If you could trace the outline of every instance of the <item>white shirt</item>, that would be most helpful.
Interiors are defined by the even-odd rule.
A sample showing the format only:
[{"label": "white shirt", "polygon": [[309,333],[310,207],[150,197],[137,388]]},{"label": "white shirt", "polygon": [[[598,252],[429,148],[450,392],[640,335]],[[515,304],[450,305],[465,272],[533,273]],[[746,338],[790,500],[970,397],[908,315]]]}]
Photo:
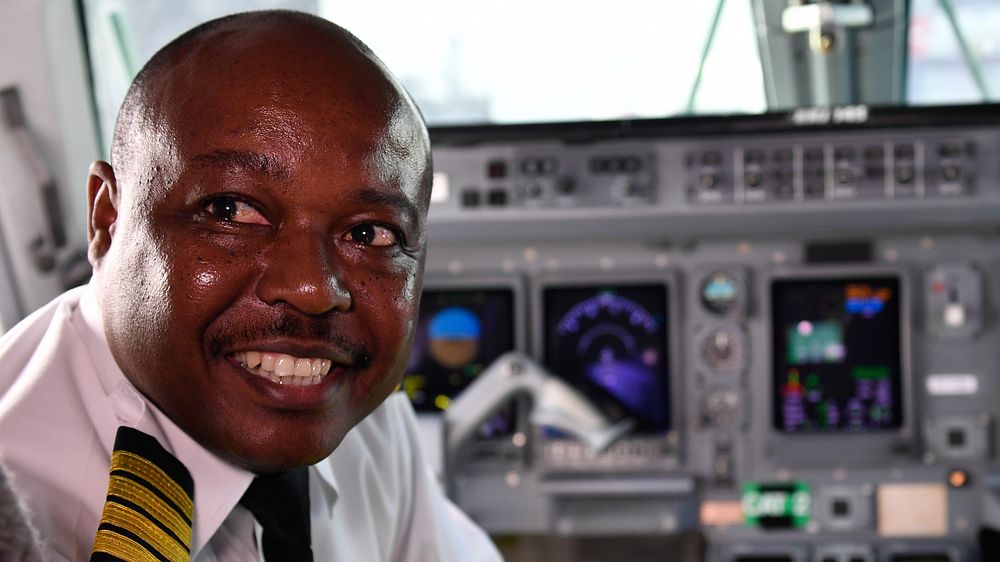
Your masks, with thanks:
[{"label": "white shirt", "polygon": [[[243,562],[260,559],[258,548],[260,529],[249,512],[237,504],[254,476],[214,456],[189,437],[133,387],[115,363],[107,343],[94,289],[85,287],[65,293],[0,337],[0,453],[25,501],[51,560],[88,560],[108,489],[110,457],[117,428],[124,424],[154,436],[186,466],[195,481],[195,508],[192,559],[201,562]],[[395,393],[348,434],[331,456],[310,468],[310,495],[312,546],[316,561],[480,562],[502,559],[487,536],[447,500],[429,470],[419,443],[412,408],[401,393]]]}]

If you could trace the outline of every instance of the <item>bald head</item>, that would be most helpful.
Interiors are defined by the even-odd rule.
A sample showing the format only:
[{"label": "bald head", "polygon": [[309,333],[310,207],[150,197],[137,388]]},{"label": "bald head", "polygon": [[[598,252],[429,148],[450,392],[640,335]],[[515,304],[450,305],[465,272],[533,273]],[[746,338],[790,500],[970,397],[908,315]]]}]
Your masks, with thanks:
[{"label": "bald head", "polygon": [[170,419],[210,451],[244,468],[265,473],[314,463],[328,455],[351,428],[380,404],[398,384],[407,363],[418,306],[424,259],[431,170],[428,134],[415,105],[378,59],[352,35],[330,22],[300,13],[279,11],[239,14],[204,24],[175,40],[152,58],[129,90],[116,124],[111,163],[95,162],[88,182],[90,254],[110,350],[127,378]]},{"label": "bald head", "polygon": [[[308,89],[308,79],[322,74],[349,87],[362,85],[353,81],[352,73],[362,70],[370,80],[366,87],[346,94],[356,98],[368,97],[383,101],[386,106],[399,102],[415,121],[424,124],[419,110],[406,91],[371,50],[349,31],[325,19],[307,13],[284,10],[270,10],[235,14],[206,22],[182,34],[155,53],[137,74],[124,99],[117,118],[111,145],[111,161],[119,178],[130,175],[141,151],[171,133],[163,124],[163,110],[177,98],[200,96],[205,89],[226,89],[242,87],[239,78],[265,70],[270,74],[271,84],[261,80],[250,86],[254,96],[273,96],[276,88],[301,83]],[[431,166],[427,149],[426,173],[421,182],[429,187]],[[426,131],[422,131],[423,139],[394,139],[402,143],[417,141],[427,147]],[[322,96],[320,91],[304,91],[303,97]],[[379,119],[379,114],[369,114],[364,119]]]}]

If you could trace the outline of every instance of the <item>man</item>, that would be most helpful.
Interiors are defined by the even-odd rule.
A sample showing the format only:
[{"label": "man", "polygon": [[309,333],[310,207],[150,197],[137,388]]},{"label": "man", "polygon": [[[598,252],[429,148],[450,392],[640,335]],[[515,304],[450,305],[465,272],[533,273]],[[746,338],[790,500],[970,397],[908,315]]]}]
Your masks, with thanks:
[{"label": "man", "polygon": [[[66,294],[10,331],[0,345],[0,446],[22,489],[51,559],[83,560],[101,549],[158,547],[123,519],[115,482],[122,481],[120,441],[137,438],[189,474],[193,485],[193,518],[180,513],[154,531],[198,561],[257,560],[303,546],[298,538],[279,545],[268,527],[269,510],[291,493],[269,491],[262,509],[247,500],[257,483],[308,469],[308,481],[295,479],[303,492],[313,558],[318,560],[498,560],[490,540],[445,499],[425,468],[408,403],[394,390],[406,364],[417,310],[425,250],[425,223],[431,171],[427,132],[413,102],[375,56],[347,31],[314,16],[282,11],[243,14],[209,22],[176,39],[152,58],[129,89],[116,125],[110,163],[95,162],[88,182],[89,256],[95,274],[89,286]],[[156,486],[174,470],[153,468],[135,481]],[[188,500],[179,493],[169,507]],[[168,481],[161,490],[181,490]]]}]

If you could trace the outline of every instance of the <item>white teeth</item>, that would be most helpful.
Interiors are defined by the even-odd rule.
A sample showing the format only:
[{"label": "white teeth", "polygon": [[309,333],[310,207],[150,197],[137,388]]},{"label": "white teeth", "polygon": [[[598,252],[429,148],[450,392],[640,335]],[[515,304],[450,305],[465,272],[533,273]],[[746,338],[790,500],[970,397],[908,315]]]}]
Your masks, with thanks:
[{"label": "white teeth", "polygon": [[262,356],[263,354],[261,352],[251,351],[245,353],[245,360],[246,366],[252,369],[257,367],[261,365]]},{"label": "white teeth", "polygon": [[294,358],[288,355],[280,354],[275,362],[274,373],[281,377],[291,376],[294,370]]},{"label": "white teeth", "polygon": [[287,354],[255,351],[235,352],[232,357],[246,369],[275,383],[296,386],[306,386],[320,383],[329,372],[332,366],[332,361],[328,359],[316,358],[298,358]]},{"label": "white teeth", "polygon": [[275,369],[275,355],[270,353],[263,353],[260,368],[264,371],[269,371],[273,372]]},{"label": "white teeth", "polygon": [[295,360],[294,371],[294,377],[299,378],[311,376],[312,361],[308,359],[304,359],[300,358]]}]

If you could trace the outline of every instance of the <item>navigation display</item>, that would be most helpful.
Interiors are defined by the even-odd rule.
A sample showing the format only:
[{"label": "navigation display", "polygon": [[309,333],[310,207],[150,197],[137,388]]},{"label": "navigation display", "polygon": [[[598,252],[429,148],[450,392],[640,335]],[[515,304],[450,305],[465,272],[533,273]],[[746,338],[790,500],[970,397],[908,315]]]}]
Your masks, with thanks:
[{"label": "navigation display", "polygon": [[[425,290],[422,295],[417,327],[410,362],[401,385],[411,400],[416,410],[422,412],[439,412],[446,409],[454,398],[500,355],[515,348],[514,295],[512,289],[470,289]],[[481,427],[480,433],[485,436],[506,435],[514,430],[514,406],[512,404]]]},{"label": "navigation display", "polygon": [[866,432],[900,427],[903,419],[900,314],[900,283],[896,277],[861,277],[848,279],[804,279],[775,281],[771,286],[772,295],[774,426],[785,432]]},{"label": "navigation display", "polygon": [[544,328],[544,362],[551,371],[569,382],[584,393],[613,419],[632,417],[636,422],[636,433],[660,433],[670,429],[669,368],[667,345],[667,286],[659,284],[634,285],[548,287],[543,290]]}]

